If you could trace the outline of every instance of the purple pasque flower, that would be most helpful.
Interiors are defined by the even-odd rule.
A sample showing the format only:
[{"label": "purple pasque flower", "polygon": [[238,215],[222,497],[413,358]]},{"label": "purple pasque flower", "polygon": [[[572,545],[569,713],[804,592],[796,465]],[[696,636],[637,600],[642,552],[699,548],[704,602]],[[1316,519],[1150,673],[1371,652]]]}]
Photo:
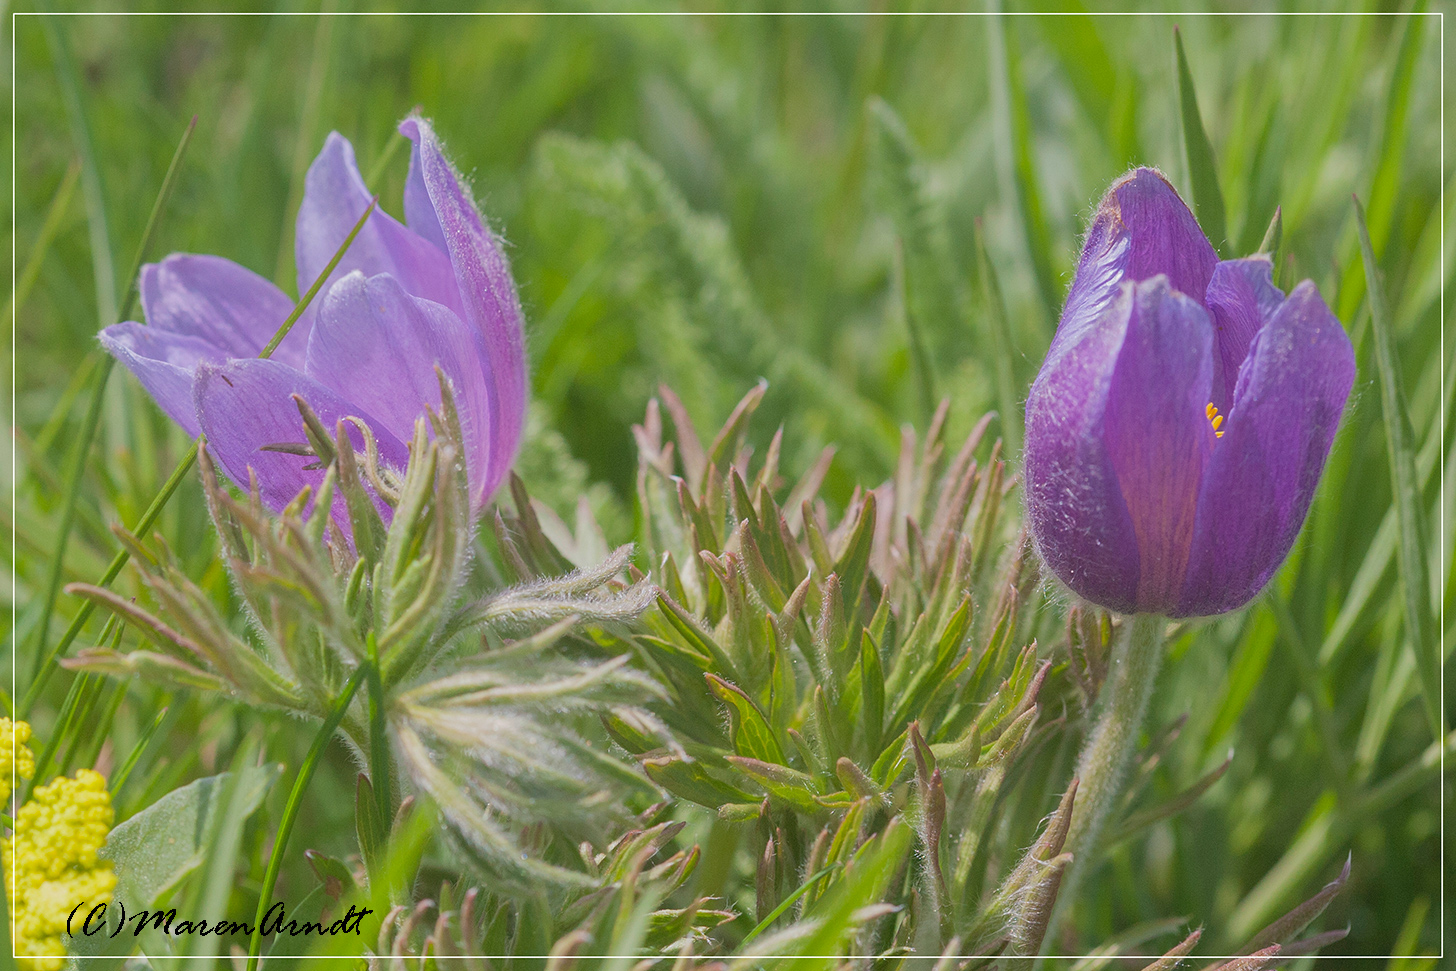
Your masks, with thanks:
[{"label": "purple pasque flower", "polygon": [[1306,515],[1356,373],[1351,343],[1310,280],[1285,295],[1272,282],[1270,262],[1263,255],[1221,262],[1187,207],[1160,172],[1140,167],[1114,183],[1097,209],[1055,336],[1027,402],[1024,478],[1031,531],[1042,559],[1058,578],[1083,598],[1121,612],[1148,612],[1177,617],[1216,614],[1241,607],[1258,594],[1288,553]]},{"label": "purple pasque flower", "polygon": [[[527,400],[522,312],[505,256],[426,120],[410,116],[399,128],[414,143],[404,197],[406,225],[376,208],[318,295],[269,360],[257,357],[295,305],[276,285],[234,262],[215,256],[176,254],[143,268],[139,290],[148,325],[126,322],[103,330],[101,343],[136,375],[161,408],[192,435],[204,434],[216,459],[235,482],[248,483],[251,468],[263,499],[276,510],[323,477],[307,457],[263,447],[304,440],[294,394],[301,395],[330,429],[341,417],[356,416],[369,425],[384,464],[403,470],[416,418],[441,404],[436,366],[449,378],[461,421],[473,505],[477,509],[494,493],[512,462],[521,436]],[[309,169],[296,227],[298,291],[309,289],[372,201],[347,140],[333,132]],[[363,438],[351,427],[358,448]]]}]

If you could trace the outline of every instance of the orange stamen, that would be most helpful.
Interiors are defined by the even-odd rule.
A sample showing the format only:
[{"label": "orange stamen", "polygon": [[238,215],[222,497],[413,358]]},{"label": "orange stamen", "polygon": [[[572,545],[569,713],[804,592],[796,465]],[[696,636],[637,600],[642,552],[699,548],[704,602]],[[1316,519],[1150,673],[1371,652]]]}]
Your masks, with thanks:
[{"label": "orange stamen", "polygon": [[1209,420],[1217,438],[1223,437],[1224,433],[1220,428],[1224,421],[1225,416],[1221,415],[1216,407],[1210,402],[1206,407],[1206,415]]}]

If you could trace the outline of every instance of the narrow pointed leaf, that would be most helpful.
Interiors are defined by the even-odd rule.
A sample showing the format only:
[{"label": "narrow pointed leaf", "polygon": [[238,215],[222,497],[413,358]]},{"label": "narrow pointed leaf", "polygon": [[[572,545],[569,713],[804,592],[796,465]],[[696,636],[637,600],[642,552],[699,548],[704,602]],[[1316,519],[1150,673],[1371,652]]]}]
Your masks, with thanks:
[{"label": "narrow pointed leaf", "polygon": [[1195,209],[1200,225],[1221,255],[1227,256],[1227,240],[1225,206],[1217,178],[1213,149],[1204,127],[1180,32],[1175,26],[1174,31],[1179,98],[1185,149]]},{"label": "narrow pointed leaf", "polygon": [[1389,307],[1359,200],[1354,201],[1367,286],[1381,390],[1381,399],[1393,491],[1399,529],[1398,560],[1403,590],[1405,632],[1414,649],[1421,689],[1428,719],[1435,739],[1444,738],[1444,721],[1441,709],[1441,654],[1433,620],[1430,598],[1428,535],[1423,522],[1421,481],[1417,474],[1412,429],[1403,391]]}]

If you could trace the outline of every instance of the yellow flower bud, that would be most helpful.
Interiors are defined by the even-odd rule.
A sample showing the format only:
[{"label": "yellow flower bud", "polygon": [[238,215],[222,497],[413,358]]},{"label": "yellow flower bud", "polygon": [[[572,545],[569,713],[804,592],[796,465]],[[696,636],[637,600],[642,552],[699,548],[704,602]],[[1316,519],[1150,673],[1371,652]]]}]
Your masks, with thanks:
[{"label": "yellow flower bud", "polygon": [[31,726],[25,721],[13,722],[7,718],[0,718],[0,802],[8,805],[13,778],[28,779],[32,777],[35,767],[34,755],[25,743],[31,738]]},{"label": "yellow flower bud", "polygon": [[15,934],[14,944],[18,967],[30,971],[60,971],[66,950],[62,939],[68,914],[79,904],[86,904],[85,910],[110,900],[117,881],[110,862],[98,858],[115,816],[103,776],[82,768],[71,778],[62,777],[35,789],[31,799],[17,812],[13,836],[0,843]]}]

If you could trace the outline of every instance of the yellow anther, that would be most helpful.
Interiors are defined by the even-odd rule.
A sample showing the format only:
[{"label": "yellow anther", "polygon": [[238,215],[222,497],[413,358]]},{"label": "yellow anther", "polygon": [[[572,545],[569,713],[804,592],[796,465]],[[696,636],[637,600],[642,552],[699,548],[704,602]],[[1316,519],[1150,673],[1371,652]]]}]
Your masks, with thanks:
[{"label": "yellow anther", "polygon": [[1224,421],[1224,416],[1220,414],[1215,405],[1210,402],[1206,407],[1205,411],[1206,415],[1210,422],[1217,439],[1223,437],[1224,433],[1220,428]]}]

